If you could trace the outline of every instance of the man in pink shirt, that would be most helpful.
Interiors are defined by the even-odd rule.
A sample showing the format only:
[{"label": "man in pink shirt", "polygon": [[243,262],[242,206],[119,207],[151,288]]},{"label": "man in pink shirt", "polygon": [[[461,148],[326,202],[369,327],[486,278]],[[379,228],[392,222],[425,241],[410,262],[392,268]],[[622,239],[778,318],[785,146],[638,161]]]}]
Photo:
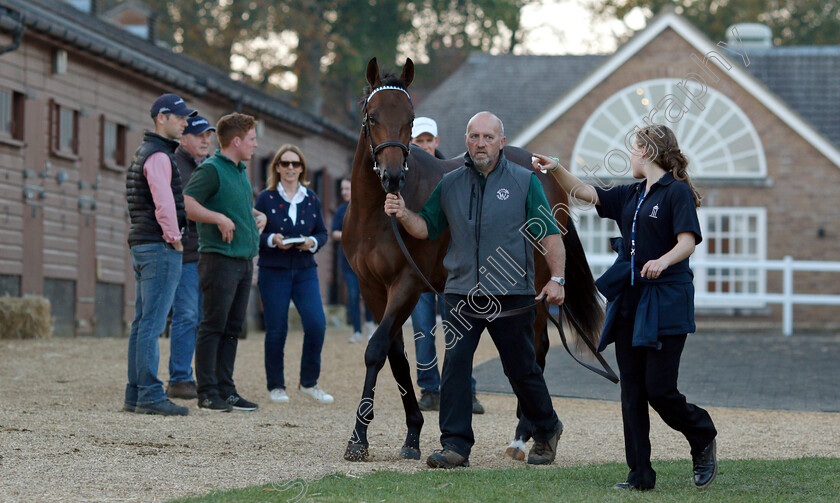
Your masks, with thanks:
[{"label": "man in pink shirt", "polygon": [[155,125],[154,131],[145,131],[143,143],[139,146],[127,171],[126,192],[131,225],[128,238],[136,282],[135,315],[131,328],[128,347],[128,381],[125,394],[124,410],[143,414],[188,415],[188,408],[172,403],[165,395],[162,382],[157,377],[159,361],[158,335],[163,332],[181,274],[183,248],[181,239],[188,228],[181,179],[174,155],[188,118],[198,113],[187,107],[182,99],[174,94],[163,94],[153,103],[150,113]]}]

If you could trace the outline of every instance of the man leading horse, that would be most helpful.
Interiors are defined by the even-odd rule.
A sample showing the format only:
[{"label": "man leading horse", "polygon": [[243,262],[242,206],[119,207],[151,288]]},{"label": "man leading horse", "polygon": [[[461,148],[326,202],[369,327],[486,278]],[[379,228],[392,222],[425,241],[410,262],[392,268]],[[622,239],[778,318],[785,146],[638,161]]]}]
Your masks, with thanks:
[{"label": "man leading horse", "polygon": [[[487,328],[499,352],[504,369],[525,416],[533,426],[534,445],[527,458],[530,464],[549,464],[555,460],[557,444],[563,428],[554,410],[534,349],[534,310],[529,310],[510,316],[471,318],[470,314],[508,311],[526,308],[535,302],[533,244],[538,241],[553,276],[536,298],[560,305],[565,299],[564,283],[565,250],[557,223],[538,208],[550,208],[541,184],[533,171],[507,160],[503,152],[505,139],[502,121],[490,112],[480,112],[469,121],[465,136],[468,153],[463,166],[444,176],[419,213],[409,211],[399,193],[388,193],[384,206],[385,213],[397,217],[409,234],[418,239],[436,240],[449,228],[452,240],[443,262],[448,272],[444,291],[447,303],[452,306],[447,313],[446,346],[441,389],[440,424],[442,449],[429,456],[426,463],[433,468],[450,468],[470,465],[468,460],[473,443],[470,379],[474,353],[483,330]],[[502,271],[496,264],[506,263]],[[495,275],[488,272],[492,267],[497,271]]]}]

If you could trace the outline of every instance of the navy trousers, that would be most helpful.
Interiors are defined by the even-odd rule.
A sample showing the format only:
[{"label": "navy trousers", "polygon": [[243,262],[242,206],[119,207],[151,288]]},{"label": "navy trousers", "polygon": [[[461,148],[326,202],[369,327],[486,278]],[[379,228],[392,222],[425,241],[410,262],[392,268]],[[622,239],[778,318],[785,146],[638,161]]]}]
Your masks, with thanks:
[{"label": "navy trousers", "polygon": [[[487,328],[494,343],[499,352],[504,371],[522,407],[522,412],[534,427],[534,438],[544,440],[552,436],[559,426],[559,420],[554,410],[541,369],[537,364],[533,340],[534,336],[533,325],[535,314],[533,310],[514,316],[494,319],[490,321],[466,317],[462,314],[454,315],[447,306],[444,330],[446,348],[442,375],[440,413],[441,445],[468,458],[474,442],[472,426],[472,388],[471,379],[474,353],[483,331]],[[533,304],[533,296],[496,296],[501,312]],[[466,296],[446,294],[446,301],[455,306],[468,301]],[[459,313],[472,311],[467,305]]]}]

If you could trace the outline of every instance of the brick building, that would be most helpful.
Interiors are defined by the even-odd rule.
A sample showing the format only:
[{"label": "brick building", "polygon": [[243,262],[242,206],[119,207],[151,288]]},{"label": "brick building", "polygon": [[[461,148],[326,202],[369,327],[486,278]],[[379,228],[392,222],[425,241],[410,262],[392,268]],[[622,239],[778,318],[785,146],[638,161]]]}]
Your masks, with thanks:
[{"label": "brick building", "polygon": [[[833,196],[840,187],[840,88],[835,84],[840,76],[840,47],[773,47],[767,34],[757,41],[747,39],[756,31],[760,36],[767,28],[750,24],[731,34],[732,41],[712,41],[671,10],[665,10],[612,55],[563,56],[474,55],[419,105],[416,113],[438,119],[442,150],[452,156],[464,150],[463,134],[468,118],[486,108],[504,120],[508,144],[559,157],[576,174],[606,183],[630,181],[626,136],[645,121],[662,122],[671,126],[690,161],[690,173],[706,199],[699,212],[704,238],[693,258],[739,260],[741,266],[694,269],[699,321],[702,327],[779,328],[781,305],[748,298],[782,291],[782,272],[751,269],[750,263],[792,256],[796,260],[836,261],[840,255],[839,231],[833,224],[840,213],[840,199]],[[589,258],[609,257],[608,237],[619,234],[611,221],[599,220],[592,209],[576,208],[578,227]],[[837,329],[840,325],[836,307],[802,305],[794,308],[797,331]],[[796,272],[793,292],[807,294],[840,294],[838,273]]]},{"label": "brick building", "polygon": [[[131,12],[121,7],[110,20],[95,12],[96,2],[76,1],[81,10],[65,2],[45,0],[0,0],[0,295],[43,294],[51,300],[56,334],[120,335],[133,316],[134,282],[127,244],[128,219],[125,198],[125,170],[144,130],[152,127],[148,107],[163,92],[176,92],[212,122],[235,110],[253,115],[261,122],[258,128],[259,149],[249,166],[255,192],[265,187],[266,166],[280,144],[292,143],[302,147],[309,165],[311,186],[323,200],[328,225],[337,201],[336,180],[349,171],[357,137],[342,127],[295,108],[278,99],[231,79],[226,73],[155,44],[153,18],[140,7]],[[335,280],[333,245],[317,254],[324,298]]]}]

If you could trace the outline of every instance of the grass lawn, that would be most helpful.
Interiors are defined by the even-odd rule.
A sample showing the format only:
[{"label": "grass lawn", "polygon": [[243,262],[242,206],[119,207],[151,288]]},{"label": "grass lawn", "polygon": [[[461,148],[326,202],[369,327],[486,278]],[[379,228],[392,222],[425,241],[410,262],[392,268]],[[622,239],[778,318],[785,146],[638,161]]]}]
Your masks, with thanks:
[{"label": "grass lawn", "polygon": [[796,502],[840,501],[840,458],[801,458],[790,460],[724,460],[720,462],[718,476],[710,488],[702,491],[694,488],[690,478],[692,464],[688,461],[667,461],[653,462],[657,473],[657,488],[649,492],[620,491],[611,488],[612,484],[624,480],[628,470],[622,463],[556,468],[536,468],[525,466],[515,469],[485,470],[476,469],[430,470],[411,474],[383,471],[361,476],[331,475],[315,481],[294,480],[230,491],[219,491],[205,496],[176,500],[182,502],[286,502],[311,501],[370,502],[500,502],[589,501],[593,502],[632,501]]}]

